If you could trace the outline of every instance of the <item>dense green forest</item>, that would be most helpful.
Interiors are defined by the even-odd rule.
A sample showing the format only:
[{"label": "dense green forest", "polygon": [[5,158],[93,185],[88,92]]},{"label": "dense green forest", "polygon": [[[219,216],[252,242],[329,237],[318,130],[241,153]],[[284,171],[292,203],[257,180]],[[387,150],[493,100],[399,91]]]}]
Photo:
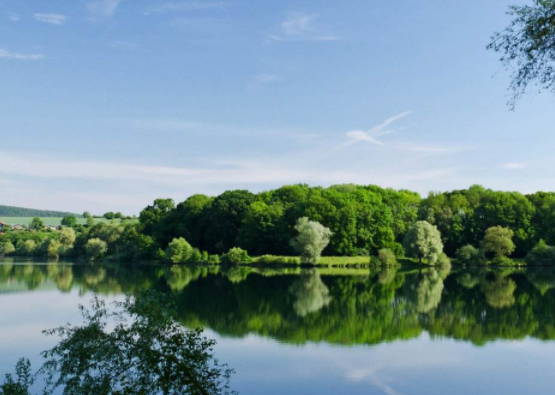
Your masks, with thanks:
[{"label": "dense green forest", "polygon": [[[164,259],[174,263],[200,262],[217,263],[223,261],[247,263],[250,255],[294,256],[300,253],[294,242],[302,228],[313,237],[317,232],[322,240],[317,240],[326,256],[379,256],[383,262],[406,256],[434,263],[442,253],[468,261],[484,258],[521,257],[530,256],[543,263],[555,262],[555,222],[555,192],[542,192],[526,195],[516,192],[495,191],[479,186],[448,192],[430,194],[426,199],[411,191],[382,188],[377,186],[337,185],[325,188],[302,185],[291,185],[255,194],[245,190],[226,191],[218,196],[194,195],[177,204],[172,199],[157,199],[140,213],[139,222],[121,223],[101,223],[90,217],[85,225],[67,218],[61,223],[68,227],[56,232],[44,231],[38,221],[30,232],[6,232],[0,236],[0,243],[13,255],[23,255],[88,257],[97,260],[107,256],[119,260]],[[434,250],[434,259],[427,259],[427,250]],[[421,247],[423,240],[430,246]]]},{"label": "dense green forest", "polygon": [[64,212],[48,210],[33,209],[13,206],[0,205],[0,216],[7,217],[63,217],[71,215],[79,216],[77,214],[73,214],[68,212]]},{"label": "dense green forest", "polygon": [[141,232],[151,237],[157,245],[164,246],[175,237],[183,237],[196,247],[214,253],[222,253],[235,246],[245,249],[254,255],[265,254],[290,255],[295,253],[289,241],[295,236],[294,227],[297,218],[306,217],[319,222],[333,231],[324,255],[362,255],[375,254],[380,248],[389,248],[399,255],[403,254],[402,242],[409,227],[418,220],[425,220],[438,228],[442,237],[445,252],[451,256],[461,247],[467,245],[479,246],[487,229],[493,226],[501,226],[513,230],[516,256],[524,256],[541,238],[549,244],[555,243],[555,193],[542,191],[527,196],[517,192],[495,191],[479,186],[449,192],[433,193],[423,200],[416,192],[381,188],[377,186],[337,185],[326,188],[303,185],[292,185],[256,194],[243,190],[227,191],[216,197],[194,195],[176,205],[169,199],[159,199],[140,213]]}]

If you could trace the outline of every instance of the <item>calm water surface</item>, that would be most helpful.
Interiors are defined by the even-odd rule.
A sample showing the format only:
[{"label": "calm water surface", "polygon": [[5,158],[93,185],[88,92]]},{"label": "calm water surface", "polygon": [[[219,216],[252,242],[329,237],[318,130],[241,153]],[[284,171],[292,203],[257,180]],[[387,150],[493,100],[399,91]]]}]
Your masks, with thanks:
[{"label": "calm water surface", "polygon": [[125,295],[140,295],[147,290],[156,289],[170,295],[178,307],[177,319],[188,327],[204,327],[208,336],[217,339],[216,355],[235,369],[231,386],[242,393],[281,394],[285,393],[463,394],[473,393],[496,394],[553,394],[555,386],[555,272],[547,270],[502,269],[480,270],[447,269],[443,270],[403,268],[384,270],[357,270],[331,269],[316,271],[235,268],[227,271],[217,267],[149,266],[133,267],[0,262],[0,374],[10,371],[19,357],[27,356],[39,366],[39,352],[52,346],[55,340],[44,336],[40,331],[69,322],[80,323],[78,304],[85,304],[96,294],[107,300],[119,300]]}]

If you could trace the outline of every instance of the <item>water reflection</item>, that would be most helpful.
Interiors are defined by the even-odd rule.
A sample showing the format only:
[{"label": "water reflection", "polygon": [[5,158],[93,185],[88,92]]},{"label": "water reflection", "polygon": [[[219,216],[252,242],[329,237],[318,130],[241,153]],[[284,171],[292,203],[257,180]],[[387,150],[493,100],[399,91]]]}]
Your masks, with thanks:
[{"label": "water reflection", "polygon": [[288,343],[321,342],[341,344],[373,344],[400,339],[415,338],[425,331],[431,335],[466,340],[478,345],[497,339],[518,339],[528,336],[543,339],[555,339],[555,271],[547,269],[506,268],[502,270],[491,269],[423,268],[387,267],[344,274],[341,269],[324,271],[289,268],[285,270],[238,267],[223,270],[217,266],[99,266],[52,264],[48,265],[8,263],[0,264],[0,293],[56,288],[63,292],[77,289],[81,294],[90,291],[104,295],[121,294],[137,296],[149,289],[164,292],[177,307],[174,317],[189,327],[205,326],[222,335],[242,337],[250,333],[271,337]]}]

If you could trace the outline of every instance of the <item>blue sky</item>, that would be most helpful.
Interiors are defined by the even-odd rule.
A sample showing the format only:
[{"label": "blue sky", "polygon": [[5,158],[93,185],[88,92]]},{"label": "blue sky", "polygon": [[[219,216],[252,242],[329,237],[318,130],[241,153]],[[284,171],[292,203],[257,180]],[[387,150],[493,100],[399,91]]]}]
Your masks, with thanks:
[{"label": "blue sky", "polygon": [[485,47],[492,33],[508,24],[507,5],[525,2],[497,0],[352,1],[137,0],[4,0],[0,5],[0,161],[0,203],[43,208],[100,212],[114,209],[134,214],[156,197],[171,197],[180,201],[194,193],[217,194],[227,189],[244,188],[258,191],[289,183],[320,185],[351,182],[412,189],[422,193],[466,187],[477,182],[491,188],[527,192],[553,189],[555,96],[530,91],[511,112],[507,105],[509,75]]}]

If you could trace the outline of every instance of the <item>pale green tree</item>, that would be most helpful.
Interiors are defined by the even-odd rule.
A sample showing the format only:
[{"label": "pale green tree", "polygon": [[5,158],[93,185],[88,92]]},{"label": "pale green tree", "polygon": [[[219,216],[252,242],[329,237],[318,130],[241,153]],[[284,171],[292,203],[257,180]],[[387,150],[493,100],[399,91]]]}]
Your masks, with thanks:
[{"label": "pale green tree", "polygon": [[309,220],[307,217],[302,217],[297,220],[295,227],[298,235],[291,240],[291,245],[300,255],[302,261],[306,263],[317,263],[320,257],[322,252],[329,242],[332,234],[331,230],[318,222]]},{"label": "pale green tree", "polygon": [[486,230],[482,243],[482,249],[486,255],[492,255],[496,257],[503,257],[511,255],[515,249],[515,245],[512,240],[514,232],[511,229],[500,226],[493,226]]},{"label": "pale green tree", "polygon": [[107,250],[107,243],[99,238],[93,238],[89,239],[85,245],[85,253],[88,259],[92,261],[97,260],[101,258],[106,254]]},{"label": "pale green tree", "polygon": [[4,242],[5,243],[0,244],[0,256],[2,255],[6,256],[11,255],[16,251],[15,247],[12,242],[8,241]]},{"label": "pale green tree", "polygon": [[76,234],[74,229],[70,227],[63,227],[60,231],[60,235],[59,240],[62,245],[67,246],[72,246],[74,243],[76,239]]},{"label": "pale green tree", "polygon": [[418,221],[409,228],[404,238],[403,245],[407,254],[412,257],[417,259],[421,262],[425,262],[431,264],[435,264],[443,250],[443,244],[441,239],[441,235],[437,227],[425,221]]}]

